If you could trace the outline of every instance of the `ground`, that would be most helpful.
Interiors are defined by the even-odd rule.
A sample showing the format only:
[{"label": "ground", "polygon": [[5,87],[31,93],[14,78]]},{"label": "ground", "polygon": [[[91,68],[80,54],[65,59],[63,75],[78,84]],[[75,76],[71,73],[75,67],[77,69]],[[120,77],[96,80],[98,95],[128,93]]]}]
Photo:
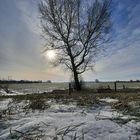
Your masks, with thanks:
[{"label": "ground", "polygon": [[122,92],[114,93],[95,93],[91,90],[85,90],[79,93],[75,92],[68,96],[68,91],[63,91],[59,90],[54,92],[46,93],[23,95],[16,95],[12,94],[8,96],[6,95],[0,97],[0,139],[3,140],[19,139],[22,140],[32,140],[37,139],[46,140],[140,140],[140,109],[139,105],[140,101],[140,92],[130,93]]}]

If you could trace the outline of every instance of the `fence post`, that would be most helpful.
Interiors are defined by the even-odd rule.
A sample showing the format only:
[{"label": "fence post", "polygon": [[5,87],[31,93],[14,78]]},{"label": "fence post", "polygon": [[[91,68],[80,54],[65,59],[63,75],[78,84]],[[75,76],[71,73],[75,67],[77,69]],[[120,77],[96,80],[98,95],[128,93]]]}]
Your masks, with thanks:
[{"label": "fence post", "polygon": [[115,88],[115,93],[117,90],[117,82],[115,80],[114,84]]},{"label": "fence post", "polygon": [[69,83],[69,95],[71,95],[71,91],[72,87],[71,89],[71,83]]},{"label": "fence post", "polygon": [[125,89],[125,85],[123,85],[123,89]]}]

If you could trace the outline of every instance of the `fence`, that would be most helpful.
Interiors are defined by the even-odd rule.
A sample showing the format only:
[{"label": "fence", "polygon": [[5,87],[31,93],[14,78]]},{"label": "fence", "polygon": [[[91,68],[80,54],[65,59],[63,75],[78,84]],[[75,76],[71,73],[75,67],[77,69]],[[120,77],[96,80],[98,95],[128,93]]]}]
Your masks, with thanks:
[{"label": "fence", "polygon": [[98,90],[102,89],[100,90],[105,90],[107,91],[112,90],[117,91],[124,90],[122,91],[127,90],[140,90],[140,82],[136,82],[135,80],[135,82],[131,82],[127,81],[128,82],[122,81],[116,81],[114,82],[97,82],[99,83],[92,82],[88,82],[85,84],[87,88],[89,88]]}]

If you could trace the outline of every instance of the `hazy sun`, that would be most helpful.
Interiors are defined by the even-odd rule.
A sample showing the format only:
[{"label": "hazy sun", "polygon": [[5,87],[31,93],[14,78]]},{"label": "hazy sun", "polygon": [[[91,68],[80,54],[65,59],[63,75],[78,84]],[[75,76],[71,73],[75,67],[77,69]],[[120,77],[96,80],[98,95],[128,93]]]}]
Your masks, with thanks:
[{"label": "hazy sun", "polygon": [[46,58],[50,60],[54,60],[56,58],[56,54],[54,50],[49,50],[48,52],[47,50],[45,57],[46,55]]}]

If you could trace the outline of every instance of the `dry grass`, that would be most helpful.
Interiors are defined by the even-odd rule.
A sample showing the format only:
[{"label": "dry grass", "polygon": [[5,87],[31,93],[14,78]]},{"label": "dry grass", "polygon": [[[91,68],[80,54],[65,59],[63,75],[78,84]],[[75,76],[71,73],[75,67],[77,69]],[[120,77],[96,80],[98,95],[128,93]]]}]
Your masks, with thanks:
[{"label": "dry grass", "polygon": [[[22,108],[25,112],[37,110],[44,110],[50,106],[47,103],[48,100],[55,100],[56,102],[60,102],[64,104],[68,104],[72,102],[77,103],[78,106],[91,107],[89,106],[99,105],[100,103],[99,99],[104,98],[108,98],[118,99],[118,102],[108,104],[111,105],[112,109],[114,109],[121,113],[129,115],[136,116],[135,120],[140,122],[140,92],[120,92],[114,93],[116,92],[108,93],[98,93],[91,90],[86,89],[81,92],[74,92],[70,95],[68,95],[68,91],[67,90],[63,91],[55,91],[51,93],[34,94],[28,95],[5,96],[0,96],[0,100],[6,98],[11,98],[13,99],[13,103],[11,102],[8,107],[5,113],[9,115],[13,113],[13,110],[20,110],[17,104],[23,101],[28,101],[26,105]],[[74,131],[73,140],[75,139],[75,140],[79,138],[76,132],[79,126],[80,125],[74,125],[72,126],[68,126],[63,128],[56,131],[56,137],[53,138],[57,140],[59,136],[63,139],[64,137],[73,131]],[[11,130],[10,134],[12,138],[22,138],[27,140],[31,139],[29,140],[35,139],[41,137],[41,135],[37,135],[34,133],[37,129],[35,131],[33,130],[24,133],[17,130]],[[116,118],[111,120],[123,125],[131,120],[132,119],[126,119],[126,120],[120,118]],[[81,139],[85,140],[84,139],[84,133],[81,134]],[[140,131],[138,129],[138,135]],[[134,103],[134,105],[131,104]],[[13,105],[14,102],[14,107]]]},{"label": "dry grass", "polygon": [[[29,101],[28,105],[25,107],[30,108],[33,110],[37,109],[42,110],[49,107],[46,103],[49,100],[55,100],[56,102],[60,102],[64,104],[68,104],[72,102],[78,103],[76,104],[79,106],[92,106],[96,104],[99,104],[99,100],[97,99],[104,98],[108,98],[118,99],[119,101],[120,102],[112,103],[110,104],[112,108],[122,112],[125,114],[135,115],[136,116],[140,116],[140,92],[120,92],[102,93],[97,93],[90,89],[86,89],[80,92],[74,92],[70,95],[69,95],[67,90],[59,90],[49,93],[35,94],[25,95],[7,96],[1,96],[0,99],[7,98],[12,98],[16,101],[19,102],[25,100],[25,101]],[[135,105],[133,106],[129,103],[134,103]]]}]

